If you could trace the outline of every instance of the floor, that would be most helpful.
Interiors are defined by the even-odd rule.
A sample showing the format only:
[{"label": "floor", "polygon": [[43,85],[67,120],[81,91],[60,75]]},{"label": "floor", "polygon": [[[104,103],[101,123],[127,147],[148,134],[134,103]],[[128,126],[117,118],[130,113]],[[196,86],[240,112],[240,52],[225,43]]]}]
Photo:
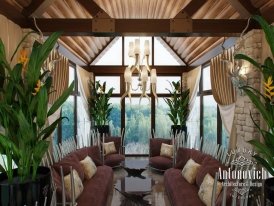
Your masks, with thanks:
[{"label": "floor", "polygon": [[[163,173],[160,173],[150,169],[148,169],[141,174],[144,176],[146,176],[151,178],[153,183],[151,194],[150,194],[143,198],[148,201],[153,206],[170,206],[170,204],[166,193],[165,193]],[[121,202],[125,201],[125,197],[122,195],[116,190],[115,190],[114,186],[112,191],[108,199],[108,206],[118,206],[125,205]],[[121,167],[119,168],[115,168],[114,171],[114,176],[113,185],[116,185],[123,177],[127,176],[127,172]],[[129,159],[147,159],[149,158],[141,157],[126,157],[127,161]]]}]

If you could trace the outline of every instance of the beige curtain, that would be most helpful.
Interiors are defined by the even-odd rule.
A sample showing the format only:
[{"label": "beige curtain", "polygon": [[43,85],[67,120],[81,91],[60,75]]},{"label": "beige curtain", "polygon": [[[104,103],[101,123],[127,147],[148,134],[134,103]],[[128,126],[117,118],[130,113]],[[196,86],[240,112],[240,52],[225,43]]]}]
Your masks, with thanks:
[{"label": "beige curtain", "polygon": [[[52,86],[52,90],[54,91],[50,94],[49,99],[49,103],[52,104],[60,97],[64,90],[68,88],[69,74],[69,63],[68,59],[61,55],[61,59],[54,64],[54,68],[52,72],[53,81]],[[57,52],[58,51],[53,50],[50,54],[45,63],[45,67],[48,67],[50,62],[55,59],[56,59],[60,58]]]},{"label": "beige curtain", "polygon": [[219,55],[211,60],[210,64],[211,72],[211,83],[213,96],[218,105],[220,112],[223,124],[226,130],[229,135],[230,148],[233,148],[232,144],[236,143],[235,142],[236,136],[233,127],[234,116],[236,97],[236,92],[228,75],[228,70],[230,69],[225,61],[222,61],[225,59],[233,62],[233,57],[234,47],[224,51],[224,53]]},{"label": "beige curtain", "polygon": [[90,96],[89,87],[89,83],[90,79],[92,79],[93,74],[84,69],[79,66],[77,66],[77,74],[79,79],[81,79],[81,84],[83,91],[85,95],[86,100],[87,102],[87,100]]}]

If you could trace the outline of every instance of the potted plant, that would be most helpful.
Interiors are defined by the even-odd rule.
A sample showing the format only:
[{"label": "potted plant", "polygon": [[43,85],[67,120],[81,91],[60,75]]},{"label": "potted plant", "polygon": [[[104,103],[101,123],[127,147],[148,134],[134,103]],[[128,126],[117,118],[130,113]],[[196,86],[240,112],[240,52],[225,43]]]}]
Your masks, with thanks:
[{"label": "potted plant", "polygon": [[[253,119],[251,114],[251,117],[254,123],[259,130],[264,140],[262,143],[260,140],[253,139],[248,142],[254,146],[258,153],[254,157],[258,163],[259,163],[274,177],[274,86],[273,82],[274,76],[274,65],[273,61],[274,51],[274,26],[268,24],[261,16],[256,15],[251,18],[258,22],[263,30],[264,33],[272,54],[272,57],[266,58],[262,64],[251,58],[243,54],[236,54],[235,57],[236,60],[245,60],[249,62],[255,66],[262,73],[264,81],[264,89],[263,93],[257,90],[250,86],[241,87],[245,93],[250,99],[256,107],[261,114],[268,127],[267,130],[262,129]],[[274,205],[274,178],[270,178],[265,181],[265,194],[264,192],[265,200],[265,205]]]},{"label": "potted plant", "polygon": [[91,119],[93,119],[95,123],[95,127],[101,135],[102,134],[104,133],[107,134],[109,133],[109,125],[106,124],[109,122],[109,118],[111,110],[112,110],[111,103],[109,103],[110,98],[113,92],[114,88],[110,88],[107,92],[106,89],[106,82],[104,82],[101,86],[100,81],[96,81],[95,83],[91,81],[90,84],[90,90],[89,107]]},{"label": "potted plant", "polygon": [[[50,189],[51,183],[50,168],[39,166],[41,161],[48,149],[50,143],[48,138],[54,130],[62,118],[58,119],[51,124],[48,124],[48,117],[54,114],[71,93],[74,87],[74,83],[55,101],[48,110],[48,98],[51,92],[52,78],[49,71],[41,73],[41,69],[44,62],[53,48],[61,33],[52,33],[43,44],[36,42],[33,44],[32,51],[28,58],[27,51],[23,49],[18,63],[12,68],[6,57],[5,46],[0,38],[0,123],[2,128],[0,132],[0,148],[1,156],[5,155],[6,160],[0,167],[1,172],[0,177],[0,205],[35,205],[36,200],[41,206],[46,196],[48,200],[46,205],[49,205],[50,199]],[[23,38],[11,58],[11,62],[24,38]],[[16,169],[13,168],[15,164]]]},{"label": "potted plant", "polygon": [[171,95],[170,99],[169,97],[164,99],[165,101],[169,107],[169,111],[168,115],[173,124],[171,127],[171,130],[174,136],[178,133],[182,131],[184,131],[186,135],[187,131],[186,122],[189,112],[189,107],[188,109],[189,103],[189,89],[182,91],[180,81],[176,82],[172,81],[171,85],[172,89],[172,90],[167,89]]}]

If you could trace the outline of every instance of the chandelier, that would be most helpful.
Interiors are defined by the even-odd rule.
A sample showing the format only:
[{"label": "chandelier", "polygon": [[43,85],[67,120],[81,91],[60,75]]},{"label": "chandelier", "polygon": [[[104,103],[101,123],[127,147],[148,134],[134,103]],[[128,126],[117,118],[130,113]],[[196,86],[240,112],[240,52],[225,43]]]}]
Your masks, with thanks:
[{"label": "chandelier", "polygon": [[[143,55],[141,58],[140,39],[135,39],[135,41],[133,42],[129,42],[129,49],[128,54],[130,61],[129,66],[127,66],[124,73],[124,77],[126,88],[126,89],[125,93],[124,93],[121,98],[121,102],[127,95],[129,98],[131,103],[131,90],[136,91],[140,88],[141,92],[139,103],[140,103],[143,97],[147,97],[150,102],[150,99],[147,93],[149,90],[148,83],[149,75],[150,73],[150,82],[152,93],[156,99],[157,101],[158,99],[156,92],[156,88],[157,78],[156,69],[151,69],[149,66],[149,57],[150,53],[149,44],[149,40],[145,40],[144,45],[144,50]],[[138,81],[137,88],[133,90],[132,81],[132,75],[136,70],[138,74]]]}]

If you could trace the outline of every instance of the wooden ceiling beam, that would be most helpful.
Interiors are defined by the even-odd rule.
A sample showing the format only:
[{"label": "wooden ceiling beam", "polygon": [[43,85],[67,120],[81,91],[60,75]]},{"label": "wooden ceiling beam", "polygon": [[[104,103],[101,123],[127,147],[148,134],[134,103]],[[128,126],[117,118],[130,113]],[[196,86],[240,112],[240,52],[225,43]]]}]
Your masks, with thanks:
[{"label": "wooden ceiling beam", "polygon": [[180,16],[180,13],[186,13],[188,17],[192,17],[207,1],[208,0],[192,0],[189,4],[178,13],[175,18],[178,16]]},{"label": "wooden ceiling beam", "polygon": [[106,15],[110,18],[108,14],[106,14],[107,13],[92,0],[77,0],[78,2],[79,3],[87,10],[92,17],[96,17],[99,13],[103,13]]},{"label": "wooden ceiling beam", "polygon": [[[106,23],[101,30],[94,30],[94,24],[97,19],[49,19],[39,18],[41,19],[36,19],[38,26],[44,33],[46,35],[55,31],[62,31],[64,36],[132,36],[136,35],[145,36],[166,36],[185,37],[196,36],[204,37],[215,36],[222,37],[239,36],[247,23],[247,19],[192,19],[191,24],[191,28],[183,28],[184,21],[176,25],[181,27],[179,31],[171,31],[171,26],[172,22],[168,19],[106,19]],[[260,28],[260,26],[251,21],[249,29]],[[105,26],[109,21],[113,21],[111,23],[115,25],[112,29]],[[28,27],[33,27],[33,24],[29,24]]]},{"label": "wooden ceiling beam", "polygon": [[20,26],[27,27],[29,27],[31,22],[14,7],[6,1],[2,0],[1,3],[0,10],[0,14],[4,15],[5,16],[12,21]]},{"label": "wooden ceiling beam", "polygon": [[22,14],[27,17],[31,16],[43,3],[46,0],[32,0],[30,4],[25,8],[22,10]]},{"label": "wooden ceiling beam", "polygon": [[256,14],[260,14],[260,11],[251,4],[253,3],[249,0],[227,0],[228,2],[232,7],[238,11],[242,18],[248,18],[253,15]]},{"label": "wooden ceiling beam", "polygon": [[[83,67],[85,69],[90,72],[92,72],[96,74],[123,74],[125,70],[126,66],[95,66],[92,65]],[[153,66],[157,71],[157,75],[160,74],[180,74],[184,72],[191,71],[189,70],[193,69],[192,67],[182,66]],[[138,73],[136,72],[135,72],[136,74]]]}]

